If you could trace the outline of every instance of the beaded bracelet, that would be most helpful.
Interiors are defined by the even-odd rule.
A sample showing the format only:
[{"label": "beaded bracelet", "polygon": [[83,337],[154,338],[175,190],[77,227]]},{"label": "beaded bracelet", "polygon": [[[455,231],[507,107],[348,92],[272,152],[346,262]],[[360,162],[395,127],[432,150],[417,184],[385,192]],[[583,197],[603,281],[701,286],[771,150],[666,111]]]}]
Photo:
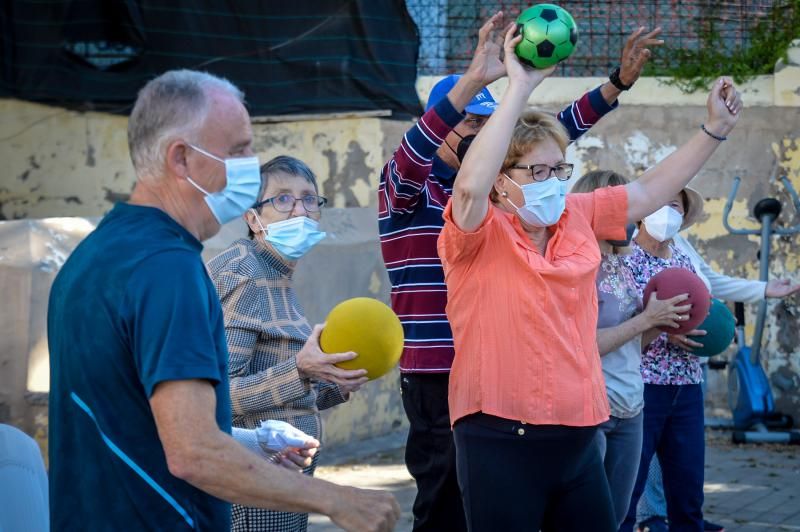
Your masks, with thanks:
[{"label": "beaded bracelet", "polygon": [[707,129],[704,124],[701,124],[701,130],[714,139],[721,142],[727,140],[727,136],[719,136],[713,133],[708,130]]}]

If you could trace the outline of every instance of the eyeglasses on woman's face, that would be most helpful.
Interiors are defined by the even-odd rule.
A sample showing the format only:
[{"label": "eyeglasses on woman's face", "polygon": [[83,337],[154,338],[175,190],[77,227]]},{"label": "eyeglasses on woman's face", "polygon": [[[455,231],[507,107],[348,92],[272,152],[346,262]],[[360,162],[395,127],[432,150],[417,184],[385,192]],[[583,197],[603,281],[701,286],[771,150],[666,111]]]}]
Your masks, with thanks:
[{"label": "eyeglasses on woman's face", "polygon": [[266,204],[272,204],[273,208],[278,212],[287,213],[292,211],[299,200],[307,212],[319,212],[328,201],[325,197],[313,194],[306,194],[299,198],[289,193],[282,193],[270,198],[267,198],[255,204],[253,207],[257,209]]},{"label": "eyeglasses on woman's face", "polygon": [[544,164],[520,165],[513,165],[509,168],[513,169],[528,170],[530,174],[531,180],[539,182],[544,181],[548,179],[552,176],[556,177],[558,180],[565,181],[569,179],[573,173],[574,165],[569,163],[561,163],[555,166],[551,166]]}]

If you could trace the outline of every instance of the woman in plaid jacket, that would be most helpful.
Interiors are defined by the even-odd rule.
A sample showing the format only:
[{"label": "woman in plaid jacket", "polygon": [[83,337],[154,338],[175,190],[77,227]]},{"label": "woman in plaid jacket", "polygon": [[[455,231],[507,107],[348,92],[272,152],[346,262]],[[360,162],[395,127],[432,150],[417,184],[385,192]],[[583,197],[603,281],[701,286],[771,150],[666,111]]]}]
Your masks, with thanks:
[{"label": "woman in plaid jacket", "polygon": [[[303,162],[289,156],[280,156],[261,166],[262,183],[259,202],[244,215],[249,227],[249,238],[238,239],[206,265],[222,302],[229,355],[230,390],[234,427],[257,429],[262,421],[270,419],[285,421],[318,440],[323,436],[320,411],[343,402],[367,380],[364,370],[344,371],[333,364],[356,357],[354,353],[329,355],[321,352],[318,341],[323,326],[310,327],[294,291],[292,277],[297,260],[326,235],[317,229],[321,208],[327,200],[318,195],[315,175]],[[233,531],[304,531],[307,527],[307,514],[287,513],[233,505]],[[290,468],[301,462],[303,456],[291,452],[273,456],[275,461]],[[312,465],[303,471],[312,476],[318,459],[315,455]]]}]

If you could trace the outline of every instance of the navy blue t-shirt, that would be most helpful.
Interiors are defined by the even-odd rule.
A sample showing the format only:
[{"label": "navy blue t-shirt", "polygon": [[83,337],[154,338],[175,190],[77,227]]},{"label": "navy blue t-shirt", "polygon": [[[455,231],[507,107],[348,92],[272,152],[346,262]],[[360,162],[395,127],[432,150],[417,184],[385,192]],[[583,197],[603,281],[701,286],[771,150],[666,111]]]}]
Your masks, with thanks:
[{"label": "navy blue t-shirt", "polygon": [[226,367],[228,358],[222,309],[201,257],[202,244],[161,209],[119,203],[73,252],[57,276],[51,290],[48,313],[48,336],[51,364],[51,384],[49,408],[49,452],[51,523],[54,530],[230,530],[230,505],[170,474],[148,400],[159,382],[203,378],[213,384],[216,395],[216,420],[221,430],[231,433],[231,411]]}]

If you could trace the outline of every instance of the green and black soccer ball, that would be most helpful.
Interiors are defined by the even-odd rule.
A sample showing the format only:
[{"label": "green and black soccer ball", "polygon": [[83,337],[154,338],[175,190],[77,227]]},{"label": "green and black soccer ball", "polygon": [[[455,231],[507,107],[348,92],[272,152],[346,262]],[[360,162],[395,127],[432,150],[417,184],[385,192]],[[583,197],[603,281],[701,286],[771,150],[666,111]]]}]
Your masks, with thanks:
[{"label": "green and black soccer ball", "polygon": [[537,69],[546,68],[555,64],[569,57],[575,49],[578,35],[577,27],[573,18],[565,9],[553,4],[537,4],[523,11],[517,19],[518,30],[522,37],[515,50],[517,55],[522,62]]}]

